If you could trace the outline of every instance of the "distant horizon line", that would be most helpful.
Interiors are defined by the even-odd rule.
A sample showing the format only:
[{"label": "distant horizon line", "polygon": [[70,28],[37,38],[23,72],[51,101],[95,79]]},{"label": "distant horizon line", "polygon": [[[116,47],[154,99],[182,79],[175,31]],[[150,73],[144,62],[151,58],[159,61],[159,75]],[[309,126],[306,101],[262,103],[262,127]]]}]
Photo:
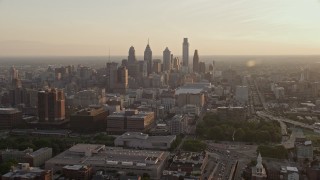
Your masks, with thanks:
[{"label": "distant horizon line", "polygon": [[[109,55],[3,55],[5,56],[0,55],[0,58],[34,58],[53,57],[104,57],[108,58],[109,57]],[[217,54],[213,55],[202,55],[199,57],[204,56],[320,56],[320,54],[260,54],[262,55],[258,54],[233,54],[229,55],[223,54]],[[125,57],[129,55],[110,55],[110,58],[111,57]],[[162,55],[153,55],[153,57],[162,57]],[[136,55],[136,57],[142,57],[145,55]],[[183,55],[178,55],[180,56],[173,56],[175,57],[179,57]],[[194,55],[189,55],[189,57],[192,57]]]}]

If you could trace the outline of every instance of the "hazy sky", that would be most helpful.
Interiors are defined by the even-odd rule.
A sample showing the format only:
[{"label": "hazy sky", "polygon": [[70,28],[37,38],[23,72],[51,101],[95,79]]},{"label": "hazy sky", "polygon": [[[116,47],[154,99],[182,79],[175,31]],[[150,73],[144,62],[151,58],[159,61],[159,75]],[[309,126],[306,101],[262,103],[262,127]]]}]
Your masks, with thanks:
[{"label": "hazy sky", "polygon": [[148,38],[150,38],[150,44],[154,54],[159,56],[167,45],[174,55],[180,56],[182,52],[182,39],[188,36],[190,44],[190,55],[194,49],[198,49],[200,55],[273,54],[320,54],[320,0],[314,0],[0,0],[0,56],[17,55],[55,55],[59,56],[68,55],[107,55],[109,47],[112,55],[126,55],[131,44],[135,47],[137,56],[143,54]]}]

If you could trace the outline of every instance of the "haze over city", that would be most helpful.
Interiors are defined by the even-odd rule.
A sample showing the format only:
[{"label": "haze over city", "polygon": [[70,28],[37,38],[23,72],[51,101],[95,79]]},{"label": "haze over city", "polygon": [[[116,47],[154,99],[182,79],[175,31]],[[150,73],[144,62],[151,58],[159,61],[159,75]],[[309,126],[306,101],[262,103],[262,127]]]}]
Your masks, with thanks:
[{"label": "haze over city", "polygon": [[57,0],[53,1],[33,0],[24,1],[16,0],[0,0],[0,56],[102,56],[107,55],[110,48],[111,55],[126,55],[130,46],[135,46],[137,55],[142,55],[147,39],[150,38],[150,44],[155,55],[160,55],[167,45],[174,54],[181,55],[181,38],[190,37],[190,49],[199,49],[200,55],[308,55],[320,54],[320,4],[318,0],[263,0],[259,1],[251,0],[179,0],[175,1],[169,0],[153,1],[111,0],[107,1],[101,0],[92,1],[78,0]]},{"label": "haze over city", "polygon": [[320,180],[320,0],[127,0],[0,0],[0,180],[247,180]]}]

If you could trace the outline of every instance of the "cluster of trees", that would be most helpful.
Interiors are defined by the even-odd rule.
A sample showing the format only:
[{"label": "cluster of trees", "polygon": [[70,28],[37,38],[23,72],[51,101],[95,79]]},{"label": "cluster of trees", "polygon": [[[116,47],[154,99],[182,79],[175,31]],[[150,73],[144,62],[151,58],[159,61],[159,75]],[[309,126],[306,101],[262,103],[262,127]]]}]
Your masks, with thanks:
[{"label": "cluster of trees", "polygon": [[181,135],[176,136],[176,140],[172,143],[170,149],[168,150],[173,151],[180,145],[180,144],[184,136],[184,135],[181,134]]},{"label": "cluster of trees", "polygon": [[197,125],[196,134],[200,137],[205,139],[223,141],[233,141],[252,142],[259,143],[280,142],[281,140],[281,131],[279,123],[275,121],[266,121],[262,120],[258,121],[252,121],[230,120],[220,120],[216,114],[207,114],[203,119],[203,121]]},{"label": "cluster of trees", "polygon": [[5,174],[10,171],[11,167],[12,166],[16,165],[18,162],[15,160],[11,160],[4,162],[0,163],[0,176],[4,174]]},{"label": "cluster of trees", "polygon": [[0,141],[0,149],[15,149],[24,150],[28,148],[32,148],[34,150],[41,149],[39,148],[46,147],[50,147],[53,149],[53,153],[54,155],[58,154],[62,152],[73,145],[79,143],[89,143],[104,144],[108,146],[113,146],[114,144],[114,137],[102,134],[101,134],[91,137],[73,137],[75,138],[67,137],[63,138],[49,137],[39,137],[27,136],[19,137],[21,136],[15,137],[9,137]]},{"label": "cluster of trees", "polygon": [[280,159],[287,159],[288,157],[288,152],[286,148],[285,150],[285,147],[281,145],[273,146],[260,145],[257,149],[257,153],[261,153],[262,158],[263,157],[266,157]]},{"label": "cluster of trees", "polygon": [[190,140],[186,140],[183,142],[182,149],[186,151],[197,152],[198,152],[202,151],[206,149],[206,144],[202,142],[199,140],[194,140],[188,139]]}]

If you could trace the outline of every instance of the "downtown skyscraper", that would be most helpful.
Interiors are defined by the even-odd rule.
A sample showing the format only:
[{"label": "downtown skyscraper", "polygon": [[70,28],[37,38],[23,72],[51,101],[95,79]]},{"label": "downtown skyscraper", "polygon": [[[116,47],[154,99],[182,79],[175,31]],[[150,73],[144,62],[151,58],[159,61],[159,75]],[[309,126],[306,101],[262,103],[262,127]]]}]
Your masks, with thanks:
[{"label": "downtown skyscraper", "polygon": [[128,57],[128,61],[127,66],[129,76],[134,77],[132,78],[137,78],[139,73],[139,65],[135,55],[135,50],[133,46],[132,45],[129,49]]},{"label": "downtown skyscraper", "polygon": [[59,90],[54,88],[43,91],[39,91],[38,94],[38,113],[39,121],[44,122],[48,121],[51,122],[57,121],[66,119],[65,118],[65,97],[63,91],[64,90]]},{"label": "downtown skyscraper", "polygon": [[198,50],[195,50],[193,58],[193,72],[199,72],[199,59]]},{"label": "downtown skyscraper", "polygon": [[183,47],[182,52],[183,50],[183,56],[182,60],[183,62],[183,66],[188,67],[189,65],[189,47],[188,38],[184,38],[183,43]]},{"label": "downtown skyscraper", "polygon": [[129,63],[133,64],[137,62],[137,60],[135,54],[135,50],[133,46],[132,45],[129,49],[128,62]]},{"label": "downtown skyscraper", "polygon": [[168,48],[167,46],[166,48],[163,52],[163,70],[166,71],[170,71],[171,69],[171,52]]},{"label": "downtown skyscraper", "polygon": [[153,66],[152,59],[152,51],[149,44],[149,40],[148,39],[148,43],[144,52],[144,60],[147,64],[147,71],[148,75],[152,73]]}]

